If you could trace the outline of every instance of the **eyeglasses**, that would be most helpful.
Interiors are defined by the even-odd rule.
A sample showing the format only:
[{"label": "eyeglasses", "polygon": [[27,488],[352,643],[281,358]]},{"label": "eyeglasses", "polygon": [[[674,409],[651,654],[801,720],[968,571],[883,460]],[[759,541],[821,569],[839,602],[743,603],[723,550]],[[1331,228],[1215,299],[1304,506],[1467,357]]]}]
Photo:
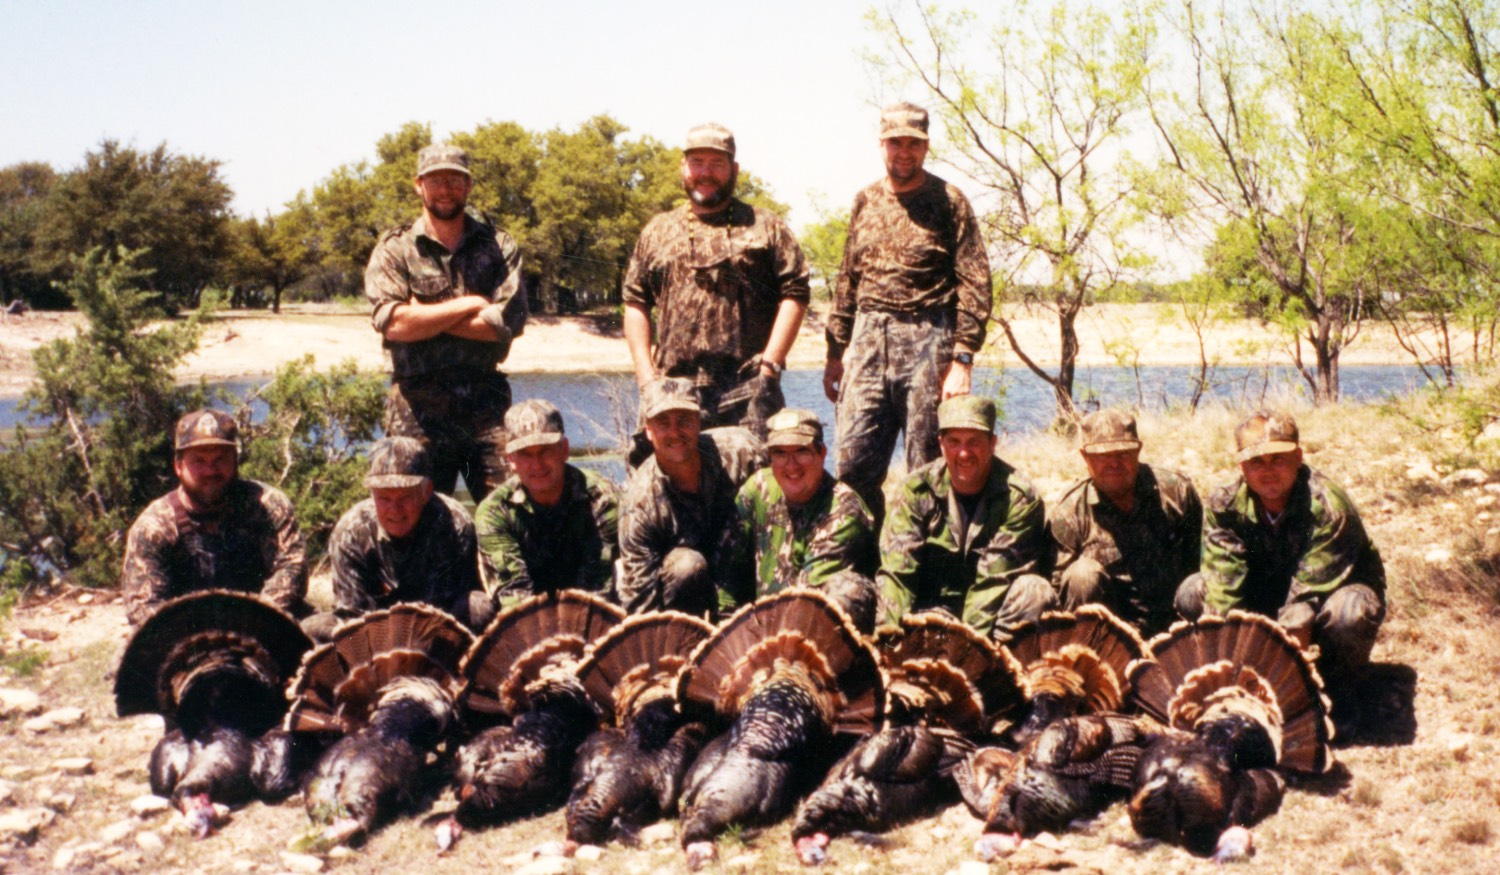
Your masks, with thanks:
[{"label": "eyeglasses", "polygon": [[772,465],[785,464],[794,459],[801,464],[807,464],[816,460],[817,452],[813,446],[809,445],[791,449],[773,448],[770,452],[770,460]]}]

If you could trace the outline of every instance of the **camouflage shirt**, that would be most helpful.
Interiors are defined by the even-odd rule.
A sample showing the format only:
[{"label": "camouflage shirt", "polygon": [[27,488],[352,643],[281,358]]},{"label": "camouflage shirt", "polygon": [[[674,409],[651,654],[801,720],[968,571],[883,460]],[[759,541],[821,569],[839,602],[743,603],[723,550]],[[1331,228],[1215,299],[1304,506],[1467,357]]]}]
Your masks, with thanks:
[{"label": "camouflage shirt", "polygon": [[1207,503],[1201,564],[1206,586],[1205,606],[1220,614],[1236,607],[1274,616],[1289,602],[1306,601],[1317,604],[1345,583],[1363,583],[1384,597],[1385,577],[1381,557],[1365,531],[1353,502],[1340,487],[1303,465],[1282,514],[1275,525],[1265,519],[1242,477],[1216,491]]},{"label": "camouflage shirt", "polygon": [[432,374],[492,373],[505,358],[512,340],[522,334],[527,314],[525,296],[520,293],[521,256],[514,240],[506,233],[466,213],[463,234],[455,251],[451,253],[429,232],[425,216],[384,233],[372,253],[365,275],[365,292],[373,307],[372,326],[384,336],[396,306],[413,302],[436,303],[474,293],[493,302],[480,315],[497,333],[495,342],[472,340],[445,333],[424,340],[408,342],[385,340],[383,345],[390,353],[395,381]]},{"label": "camouflage shirt", "polygon": [[1098,492],[1090,478],[1076,482],[1049,511],[1047,524],[1058,554],[1054,579],[1081,557],[1098,561],[1110,579],[1124,584],[1128,605],[1120,605],[1126,621],[1138,625],[1151,621],[1152,628],[1170,622],[1176,590],[1185,578],[1199,570],[1203,512],[1201,502],[1190,480],[1177,472],[1141,464],[1136,478],[1134,508],[1127,514]]},{"label": "camouflage shirt", "polygon": [[808,270],[802,250],[784,220],[770,212],[733,199],[727,209],[700,217],[686,204],[652,218],[640,235],[623,279],[623,301],[655,310],[656,340],[653,365],[664,375],[687,377],[699,385],[728,385],[741,367],[764,350],[782,300],[809,300]]},{"label": "camouflage shirt", "polygon": [[954,344],[975,352],[982,347],[992,305],[991,272],[983,241],[969,201],[958,189],[929,172],[923,185],[914,191],[894,195],[883,178],[857,194],[850,214],[848,234],[827,328],[828,358],[839,359],[850,343],[856,310],[916,313],[935,308],[956,309]]},{"label": "camouflage shirt", "polygon": [[301,612],[307,579],[304,543],[294,517],[294,506],[283,492],[254,480],[234,479],[227,488],[222,508],[212,513],[196,514],[190,511],[179,488],[149,504],[128,531],[121,583],[128,621],[133,625],[140,625],[168,600],[199,590],[220,589],[259,594],[277,606],[290,612]]},{"label": "camouflage shirt", "polygon": [[690,547],[700,552],[713,565],[726,528],[735,521],[735,498],[741,485],[756,471],[769,463],[764,445],[743,427],[708,429],[700,435],[699,450],[702,461],[699,490],[690,494],[675,487],[652,455],[638,468],[627,483],[621,500],[620,545],[622,576],[618,586],[619,602],[631,613],[660,609],[663,604],[661,572],[664,558],[675,547]]},{"label": "camouflage shirt", "polygon": [[[996,614],[1015,579],[1024,574],[1049,575],[1052,563],[1051,546],[1046,533],[1044,502],[1011,466],[996,457],[972,514],[968,514],[954,490],[943,458],[926,465],[907,477],[892,500],[880,537],[881,564],[876,583],[889,620],[894,621],[909,612],[941,606],[984,635],[992,634]],[[958,523],[968,515],[967,528]]]},{"label": "camouflage shirt", "polygon": [[876,532],[872,514],[854,490],[825,473],[819,491],[804,506],[790,507],[770,468],[755,472],[739,491],[736,501],[737,523],[727,528],[721,560],[721,607],[727,608],[795,586],[821,586],[830,576],[847,569],[873,577],[876,557]]},{"label": "camouflage shirt", "polygon": [[[403,538],[393,540],[379,525],[373,499],[361,500],[342,516],[334,528],[328,547],[331,562],[334,612],[342,616],[355,616],[403,602],[422,602],[452,613],[479,583],[474,525],[463,505],[441,493],[434,493],[423,509],[415,528]],[[468,611],[466,600],[459,613]]]},{"label": "camouflage shirt", "polygon": [[568,589],[610,592],[618,550],[618,493],[613,483],[596,473],[569,465],[565,466],[562,498],[554,507],[542,507],[533,502],[517,476],[510,477],[485,498],[476,511],[476,524],[486,588],[499,596],[503,606],[533,594]]}]

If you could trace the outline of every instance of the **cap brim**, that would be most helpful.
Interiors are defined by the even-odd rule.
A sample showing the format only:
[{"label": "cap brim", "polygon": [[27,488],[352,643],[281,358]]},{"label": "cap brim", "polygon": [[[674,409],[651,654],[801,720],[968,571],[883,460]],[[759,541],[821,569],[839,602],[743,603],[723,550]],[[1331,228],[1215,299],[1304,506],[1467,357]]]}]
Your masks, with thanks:
[{"label": "cap brim", "polygon": [[410,488],[422,485],[429,478],[419,475],[407,475],[387,474],[385,475],[370,475],[365,477],[363,482],[367,489],[399,489]]},{"label": "cap brim", "polygon": [[655,405],[646,412],[645,416],[648,420],[666,412],[677,410],[693,412],[702,415],[702,408],[694,402],[674,401],[667,401]]},{"label": "cap brim", "polygon": [[507,442],[505,450],[508,454],[535,446],[560,444],[564,437],[563,433],[543,432],[515,439]]},{"label": "cap brim", "polygon": [[909,137],[924,140],[929,140],[929,135],[925,132],[912,127],[901,127],[882,132],[881,136],[881,140],[902,137]]},{"label": "cap brim", "polygon": [[216,446],[239,447],[236,441],[220,438],[202,438],[177,447],[173,452],[181,452],[193,448],[207,446]]},{"label": "cap brim", "polygon": [[1138,440],[1120,440],[1100,442],[1084,446],[1080,449],[1086,454],[1101,454],[1140,449],[1143,444]]},{"label": "cap brim", "polygon": [[791,432],[778,434],[774,433],[767,436],[766,447],[789,446],[801,447],[814,445],[818,439],[814,436]]},{"label": "cap brim", "polygon": [[1288,441],[1267,441],[1244,448],[1237,453],[1237,460],[1242,462],[1262,456],[1293,451],[1299,448],[1299,443]]},{"label": "cap brim", "polygon": [[461,165],[452,163],[442,163],[427,168],[418,175],[418,178],[422,177],[437,171],[448,170],[459,172],[466,176],[472,177],[471,171],[467,168]]},{"label": "cap brim", "polygon": [[955,420],[944,422],[940,422],[938,428],[940,432],[955,429],[969,429],[993,433],[993,425],[988,424],[981,420],[963,419],[955,419]]}]

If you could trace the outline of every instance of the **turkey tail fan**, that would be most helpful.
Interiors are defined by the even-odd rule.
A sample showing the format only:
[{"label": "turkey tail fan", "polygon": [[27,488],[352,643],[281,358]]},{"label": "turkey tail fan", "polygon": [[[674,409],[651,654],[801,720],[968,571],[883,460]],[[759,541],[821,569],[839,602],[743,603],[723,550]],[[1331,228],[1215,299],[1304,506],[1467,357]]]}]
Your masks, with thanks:
[{"label": "turkey tail fan", "polygon": [[170,601],[148,619],[131,635],[117,667],[113,687],[119,717],[145,713],[161,713],[170,723],[177,721],[179,709],[205,678],[240,673],[249,681],[266,684],[277,693],[271,697],[279,705],[266,714],[267,728],[278,720],[286,702],[279,692],[312,644],[292,617],[252,594],[214,590],[194,593]]},{"label": "turkey tail fan", "polygon": [[466,709],[484,715],[504,714],[512,716],[530,708],[526,687],[546,666],[573,663],[582,657],[585,647],[624,619],[624,610],[593,594],[572,589],[532,596],[501,612],[471,646],[462,662],[461,671],[466,683],[461,701]]},{"label": "turkey tail fan", "polygon": [[[1046,612],[1037,621],[1020,624],[1013,635],[1010,648],[1026,671],[1032,697],[1046,696],[1092,713],[1119,710],[1124,703],[1127,666],[1144,652],[1144,644],[1137,632],[1102,605],[1085,605],[1072,612]],[[1066,714],[1068,710],[1044,714],[1034,709],[1024,732],[1036,732],[1038,719],[1053,719]]]},{"label": "turkey tail fan", "polygon": [[1266,616],[1233,610],[1225,617],[1205,617],[1195,624],[1180,622],[1149,642],[1148,655],[1128,668],[1134,698],[1141,708],[1169,725],[1188,730],[1229,710],[1264,722],[1258,702],[1267,703],[1275,714],[1270,730],[1280,730],[1279,767],[1301,772],[1322,773],[1333,767],[1329,744],[1333,736],[1329,702],[1313,660],[1281,626]]},{"label": "turkey tail fan", "polygon": [[634,615],[629,617],[594,641],[577,670],[578,679],[600,711],[604,722],[622,725],[648,700],[647,693],[653,691],[675,696],[675,680],[694,649],[714,632],[714,626],[703,619],[679,612],[669,611]]},{"label": "turkey tail fan", "polygon": [[388,609],[371,612],[341,625],[330,641],[308,652],[288,691],[293,701],[283,726],[289,731],[349,732],[364,725],[383,686],[400,677],[427,677],[448,689],[456,685],[460,658],[473,637],[456,619],[441,610],[419,603],[403,603]]},{"label": "turkey tail fan", "polygon": [[915,691],[927,690],[923,697],[928,704],[929,715],[952,729],[969,735],[985,731],[994,720],[1023,706],[1029,695],[1029,686],[1021,664],[1008,649],[996,645],[960,621],[937,612],[922,612],[903,616],[898,627],[884,627],[875,644],[888,677],[893,700],[899,694],[909,705]]},{"label": "turkey tail fan", "polygon": [[818,688],[830,694],[831,727],[838,732],[863,733],[872,731],[882,722],[885,711],[885,681],[873,646],[861,635],[847,615],[824,595],[814,590],[793,589],[763,598],[737,611],[692,653],[687,670],[678,677],[677,696],[682,706],[708,708],[725,717],[734,717],[748,697],[777,672],[799,665]]},{"label": "turkey tail fan", "polygon": [[1046,654],[1060,652],[1066,645],[1080,645],[1094,652],[1101,663],[1110,667],[1123,682],[1127,665],[1143,654],[1146,646],[1135,629],[1122,621],[1102,605],[1089,604],[1070,612],[1058,611],[1044,613],[1037,621],[1020,624],[1013,634],[1010,648],[1020,663],[1028,669]]}]

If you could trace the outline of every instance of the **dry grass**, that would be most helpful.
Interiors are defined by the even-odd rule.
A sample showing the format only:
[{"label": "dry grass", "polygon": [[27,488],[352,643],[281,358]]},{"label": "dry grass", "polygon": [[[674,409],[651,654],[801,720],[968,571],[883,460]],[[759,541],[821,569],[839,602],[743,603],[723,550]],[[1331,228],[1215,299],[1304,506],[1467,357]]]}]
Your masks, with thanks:
[{"label": "dry grass", "polygon": [[[1500,804],[1500,703],[1493,680],[1500,675],[1493,574],[1495,493],[1445,477],[1458,467],[1486,460],[1442,430],[1427,431],[1368,407],[1341,406],[1320,411],[1294,407],[1312,464],[1348,486],[1386,560],[1391,608],[1373,657],[1385,686],[1369,690],[1374,720],[1367,737],[1339,749],[1339,766],[1326,777],[1295,780],[1279,812],[1255,829],[1257,857],[1233,868],[1245,872],[1490,872],[1495,868],[1494,812]],[[64,849],[99,842],[102,829],[130,817],[126,804],[145,790],[145,763],[160,720],[114,720],[106,667],[126,634],[118,603],[80,607],[69,600],[20,612],[7,629],[46,627],[62,634],[46,645],[48,661],[33,678],[0,677],[0,684],[36,689],[49,707],[78,704],[91,714],[83,727],[28,738],[13,719],[4,726],[7,742],[0,751],[0,777],[14,784],[10,806],[31,807],[70,793],[74,804],[30,846],[0,852],[0,870],[14,872],[46,870]],[[73,871],[274,872],[285,868],[278,855],[307,823],[298,802],[246,806],[218,837],[196,843],[171,831],[164,817],[138,825],[166,838],[160,850],[140,850],[130,837],[112,843],[114,857],[77,856]],[[451,794],[443,794],[426,813],[391,824],[350,855],[327,860],[334,871],[458,873],[511,870],[530,861],[530,848],[562,837],[562,817],[556,813],[465,836],[449,856],[437,857],[426,819],[452,809]],[[1061,836],[1055,850],[1032,844],[990,871],[1108,872],[1112,875],[1208,871],[1210,865],[1176,848],[1137,840],[1118,805],[1085,830]],[[878,849],[836,839],[832,871],[866,873],[950,872],[971,858],[979,824],[961,806],[888,835]],[[1185,471],[1207,492],[1232,476],[1230,444],[1238,411],[1207,409],[1192,419],[1147,414],[1140,422],[1147,461]],[[1083,472],[1070,440],[1043,435],[1007,444],[1001,452],[1051,497]],[[719,871],[795,871],[786,825],[721,842]],[[598,862],[569,861],[573,871],[644,873],[681,870],[681,853],[671,841],[643,848],[611,843]],[[97,774],[83,778],[61,777],[49,764],[65,756],[92,756]]]}]

